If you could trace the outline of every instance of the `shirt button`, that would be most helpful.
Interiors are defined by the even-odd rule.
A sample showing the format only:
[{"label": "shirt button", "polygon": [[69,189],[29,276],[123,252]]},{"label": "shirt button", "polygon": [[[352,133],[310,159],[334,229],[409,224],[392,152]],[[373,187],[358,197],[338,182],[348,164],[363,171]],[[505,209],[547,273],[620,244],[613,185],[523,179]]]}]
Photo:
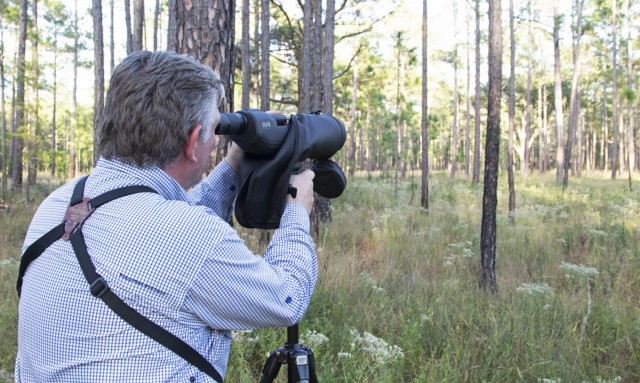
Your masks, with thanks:
[{"label": "shirt button", "polygon": [[290,296],[286,298],[285,301],[288,305],[290,303],[292,302],[292,298]]},{"label": "shirt button", "polygon": [[234,192],[236,191],[236,186],[234,185],[233,184],[230,188],[231,191]]}]

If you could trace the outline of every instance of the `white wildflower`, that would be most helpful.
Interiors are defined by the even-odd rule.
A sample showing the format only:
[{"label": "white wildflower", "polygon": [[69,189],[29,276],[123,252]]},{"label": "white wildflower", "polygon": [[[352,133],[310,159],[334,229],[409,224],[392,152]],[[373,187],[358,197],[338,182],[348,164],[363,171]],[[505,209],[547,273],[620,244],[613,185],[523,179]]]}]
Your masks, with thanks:
[{"label": "white wildflower", "polygon": [[324,335],[313,330],[307,330],[305,334],[302,335],[301,340],[302,343],[310,347],[316,347],[330,340]]},{"label": "white wildflower", "polygon": [[396,345],[391,346],[385,341],[368,332],[365,332],[362,337],[357,330],[352,330],[351,333],[354,338],[354,342],[353,345],[359,345],[361,350],[371,355],[374,360],[378,363],[383,364],[390,361],[403,358],[404,354],[402,349]]},{"label": "white wildflower", "polygon": [[571,275],[582,277],[596,277],[599,273],[596,269],[592,267],[588,267],[581,264],[577,265],[565,262],[561,263],[560,268],[566,271]]},{"label": "white wildflower", "polygon": [[518,286],[517,291],[531,295],[548,295],[546,294],[553,295],[553,288],[546,283],[523,283],[519,288]]}]

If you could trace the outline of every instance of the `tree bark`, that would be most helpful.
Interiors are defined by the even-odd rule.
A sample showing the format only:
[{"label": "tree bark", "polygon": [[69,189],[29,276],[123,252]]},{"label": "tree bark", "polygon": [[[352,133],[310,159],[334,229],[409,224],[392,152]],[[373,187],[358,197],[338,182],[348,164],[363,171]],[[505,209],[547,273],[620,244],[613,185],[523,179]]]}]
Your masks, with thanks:
[{"label": "tree bark", "polygon": [[558,14],[559,8],[558,0],[555,0],[554,13],[554,26],[553,30],[554,46],[554,101],[555,107],[557,143],[556,154],[556,181],[560,182],[563,176],[564,160],[564,138],[562,100],[562,82],[560,70],[561,69],[560,54],[560,39],[559,35],[560,27],[560,23],[562,16]]},{"label": "tree bark", "polygon": [[521,166],[521,171],[524,177],[528,177],[530,161],[531,135],[531,95],[532,73],[532,59],[533,53],[532,49],[533,43],[532,39],[531,22],[532,15],[531,12],[531,1],[529,0],[527,3],[528,18],[527,25],[529,41],[528,40],[527,65],[527,74],[526,97],[524,133],[523,148],[523,154]]},{"label": "tree bark", "polygon": [[[6,197],[7,181],[8,176],[7,163],[8,159],[7,152],[7,131],[5,103],[5,97],[2,97],[0,101],[0,114],[2,141],[1,140],[2,148],[1,167],[0,171],[2,176],[2,182],[0,188],[0,198],[5,201]],[[3,16],[0,15],[0,94],[5,95],[5,78],[4,53]]]},{"label": "tree bark", "polygon": [[28,166],[27,173],[27,183],[25,186],[25,201],[30,202],[30,186],[36,184],[37,171],[39,124],[39,85],[38,51],[39,35],[37,19],[38,19],[38,0],[32,0],[32,21],[31,25],[32,37],[31,35],[32,43],[32,77],[31,82],[33,97],[34,109],[30,119],[27,143]]},{"label": "tree bark", "polygon": [[70,178],[74,179],[76,177],[77,165],[75,147],[75,129],[77,122],[77,83],[79,59],[78,61],[79,39],[78,16],[78,0],[74,0],[74,7],[73,36],[74,41],[73,50],[73,86],[72,90],[71,103],[69,131],[69,172]]},{"label": "tree bark", "polygon": [[[134,48],[133,36],[132,32],[131,13],[131,0],[124,0],[125,8],[125,14],[126,36],[127,40],[126,43],[126,51],[127,55],[133,52]],[[171,1],[173,0],[168,0]]]},{"label": "tree bark", "polygon": [[422,0],[422,23],[421,46],[422,69],[421,90],[421,156],[421,200],[420,204],[423,209],[428,212],[429,206],[429,155],[428,151],[429,147],[429,129],[428,106],[428,13],[427,0]]},{"label": "tree bark", "polygon": [[104,65],[102,11],[102,7],[101,0],[92,0],[92,9],[94,40],[94,126],[94,131],[93,135],[94,141],[94,163],[97,161],[98,157],[96,128],[103,112],[104,106]]},{"label": "tree bark", "polygon": [[160,0],[156,0],[154,16],[154,24],[153,45],[153,50],[156,51],[158,47],[158,40],[159,20],[161,12],[161,7]]},{"label": "tree bark", "polygon": [[358,75],[358,56],[354,60],[353,68],[352,87],[351,113],[351,118],[349,134],[350,139],[349,158],[349,163],[348,172],[349,176],[355,176],[356,158],[356,138],[355,133],[356,115],[357,97]]},{"label": "tree bark", "polygon": [[509,18],[510,40],[510,68],[508,113],[509,111],[509,127],[508,150],[508,161],[507,165],[508,175],[509,201],[508,208],[512,218],[516,207],[514,179],[514,159],[513,151],[515,120],[515,57],[516,51],[515,36],[514,17],[513,0],[509,0]]},{"label": "tree bark", "polygon": [[470,174],[470,80],[471,76],[470,59],[470,24],[468,16],[466,22],[467,33],[466,56],[466,93],[465,97],[466,107],[465,130],[465,146],[464,150],[465,170],[465,175],[468,177]]},{"label": "tree bark", "polygon": [[501,0],[489,0],[489,72],[487,134],[486,142],[482,222],[481,235],[481,262],[482,270],[479,283],[481,288],[488,289],[493,295],[497,294],[497,286],[495,270],[496,248],[496,220],[500,130],[500,115],[502,67],[502,41],[501,8]]},{"label": "tree bark", "polygon": [[[175,8],[169,14],[176,18],[168,23],[176,22],[175,36],[169,36],[168,40],[176,42],[174,46],[169,48],[181,54],[187,54],[193,57],[201,63],[212,68],[219,77],[225,90],[225,98],[220,106],[221,112],[229,112],[233,110],[234,70],[234,31],[235,1],[231,0],[176,0],[173,4]],[[227,139],[222,137],[218,142],[218,146],[214,163],[221,161],[226,153]]]},{"label": "tree bark", "polygon": [[311,48],[313,58],[311,62],[312,68],[311,73],[313,73],[311,87],[311,111],[315,111],[322,110],[322,83],[323,85],[322,76],[323,62],[324,44],[322,30],[322,0],[313,0],[313,22],[312,31],[314,43]]},{"label": "tree bark", "polygon": [[57,28],[54,32],[53,49],[54,58],[53,59],[53,78],[52,91],[53,95],[52,106],[51,138],[51,150],[50,173],[54,178],[56,170],[57,140],[56,133],[57,135],[56,126],[57,100],[57,68],[58,50],[57,46],[58,36],[58,31]]},{"label": "tree bark", "polygon": [[244,109],[249,108],[251,83],[250,50],[250,39],[249,35],[250,27],[250,0],[242,0],[241,19],[242,25],[241,48],[241,66],[242,80],[241,103],[241,108]]},{"label": "tree bark", "polygon": [[475,115],[475,122],[474,153],[473,172],[472,183],[479,183],[480,161],[480,142],[481,138],[480,115],[480,94],[481,90],[480,85],[480,8],[480,0],[475,0],[475,14],[476,18],[475,39],[475,97],[474,101]]},{"label": "tree bark", "polygon": [[324,65],[322,73],[323,79],[323,96],[322,109],[325,114],[333,114],[333,87],[334,65],[335,46],[335,0],[326,0],[326,10],[324,42],[324,50],[323,61]]},{"label": "tree bark", "polygon": [[110,0],[110,43],[110,68],[109,77],[113,73],[115,66],[115,31],[114,8],[114,0]]},{"label": "tree bark", "polygon": [[613,144],[610,159],[611,157],[612,166],[611,179],[616,179],[616,176],[619,165],[618,161],[619,139],[619,135],[617,115],[618,111],[617,94],[617,21],[617,0],[612,0],[612,112],[613,134]]},{"label": "tree bark", "polygon": [[303,11],[303,46],[302,61],[300,77],[301,88],[300,89],[298,111],[300,112],[309,113],[311,105],[311,51],[312,53],[311,46],[313,41],[312,30],[312,22],[313,18],[312,9],[312,0],[304,0]]},{"label": "tree bark", "polygon": [[[629,167],[628,167],[630,186],[631,184],[631,178],[636,168],[636,139],[635,141],[636,133],[636,129],[634,121],[633,106],[633,100],[630,96],[627,100],[628,127],[627,131],[628,161]],[[634,89],[633,86],[632,53],[632,44],[631,29],[632,21],[631,16],[632,12],[630,2],[629,0],[625,0],[626,6],[626,20],[627,42],[627,89]]]},{"label": "tree bark", "polygon": [[134,21],[133,36],[133,50],[142,50],[144,45],[144,17],[145,19],[144,10],[144,0],[133,0],[133,17]]},{"label": "tree bark", "polygon": [[578,0],[576,32],[573,57],[574,65],[570,101],[570,108],[569,121],[566,148],[563,178],[563,192],[568,186],[569,170],[571,165],[572,155],[572,149],[574,137],[577,130],[577,125],[580,118],[580,98],[579,93],[581,64],[580,63],[580,44],[582,33],[582,15],[584,4],[584,0]]},{"label": "tree bark", "polygon": [[12,189],[15,190],[22,188],[22,173],[23,169],[22,156],[24,142],[23,135],[25,122],[24,120],[25,98],[25,63],[26,49],[27,27],[27,0],[20,0],[18,53],[17,58],[15,117],[12,132],[16,134],[12,139]]},{"label": "tree bark", "polygon": [[260,47],[261,51],[261,77],[260,75],[261,83],[261,110],[269,110],[270,106],[270,34],[269,25],[270,17],[269,0],[261,0],[261,28],[262,30]]}]

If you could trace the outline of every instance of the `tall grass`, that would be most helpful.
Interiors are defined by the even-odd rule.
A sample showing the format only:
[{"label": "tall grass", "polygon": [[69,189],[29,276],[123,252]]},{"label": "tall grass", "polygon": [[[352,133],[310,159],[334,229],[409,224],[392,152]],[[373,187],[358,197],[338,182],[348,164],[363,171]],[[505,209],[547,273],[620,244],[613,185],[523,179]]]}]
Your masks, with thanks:
[{"label": "tall grass", "polygon": [[[478,289],[482,187],[436,174],[431,179],[429,212],[419,209],[414,181],[404,180],[396,198],[392,181],[352,178],[344,195],[333,201],[333,222],[322,229],[317,244],[321,274],[309,309],[300,325],[302,342],[313,347],[319,381],[331,382],[640,382],[640,202],[639,183],[630,192],[627,182],[598,179],[574,179],[565,194],[551,177],[534,176],[516,182],[518,209],[510,216],[506,208],[506,184],[500,183],[497,242],[497,297]],[[0,258],[2,274],[0,327],[5,335],[0,356],[0,369],[11,370],[15,348],[15,263],[30,212],[23,213],[22,224],[14,223],[2,213],[2,222],[17,233],[4,235]],[[285,329],[269,329],[236,333],[226,381],[230,382],[257,382],[268,351],[282,346],[287,337]],[[261,251],[257,233],[243,229],[248,246]],[[287,382],[286,368],[282,369],[278,381]]]}]

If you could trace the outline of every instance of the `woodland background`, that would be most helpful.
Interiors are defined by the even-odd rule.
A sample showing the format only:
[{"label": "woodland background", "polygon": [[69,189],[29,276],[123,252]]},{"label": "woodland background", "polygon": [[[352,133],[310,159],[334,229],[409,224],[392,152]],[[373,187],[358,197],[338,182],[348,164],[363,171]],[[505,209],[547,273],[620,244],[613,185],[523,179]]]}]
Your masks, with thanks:
[{"label": "woodland background", "polygon": [[[153,1],[0,0],[1,186],[0,293],[0,379],[10,379],[16,344],[17,300],[13,284],[25,231],[35,207],[49,190],[65,181],[91,171],[94,161],[94,121],[101,112],[110,72],[129,51],[169,49],[192,55],[219,73],[227,92],[222,112],[249,107],[293,113],[320,110],[340,118],[347,128],[347,143],[335,158],[348,175],[349,185],[343,197],[332,201],[330,215],[317,214],[325,224],[314,232],[323,271],[305,323],[303,340],[315,347],[321,377],[326,381],[640,382],[640,247],[637,172],[640,159],[637,134],[640,3],[636,0],[489,0],[415,1],[331,0]],[[278,346],[285,337],[276,330],[263,330],[249,334],[238,334],[230,362],[229,381],[256,381],[266,351]],[[262,234],[244,229],[248,244],[260,253]],[[478,275],[481,287],[489,287],[490,294],[478,293]]]}]

